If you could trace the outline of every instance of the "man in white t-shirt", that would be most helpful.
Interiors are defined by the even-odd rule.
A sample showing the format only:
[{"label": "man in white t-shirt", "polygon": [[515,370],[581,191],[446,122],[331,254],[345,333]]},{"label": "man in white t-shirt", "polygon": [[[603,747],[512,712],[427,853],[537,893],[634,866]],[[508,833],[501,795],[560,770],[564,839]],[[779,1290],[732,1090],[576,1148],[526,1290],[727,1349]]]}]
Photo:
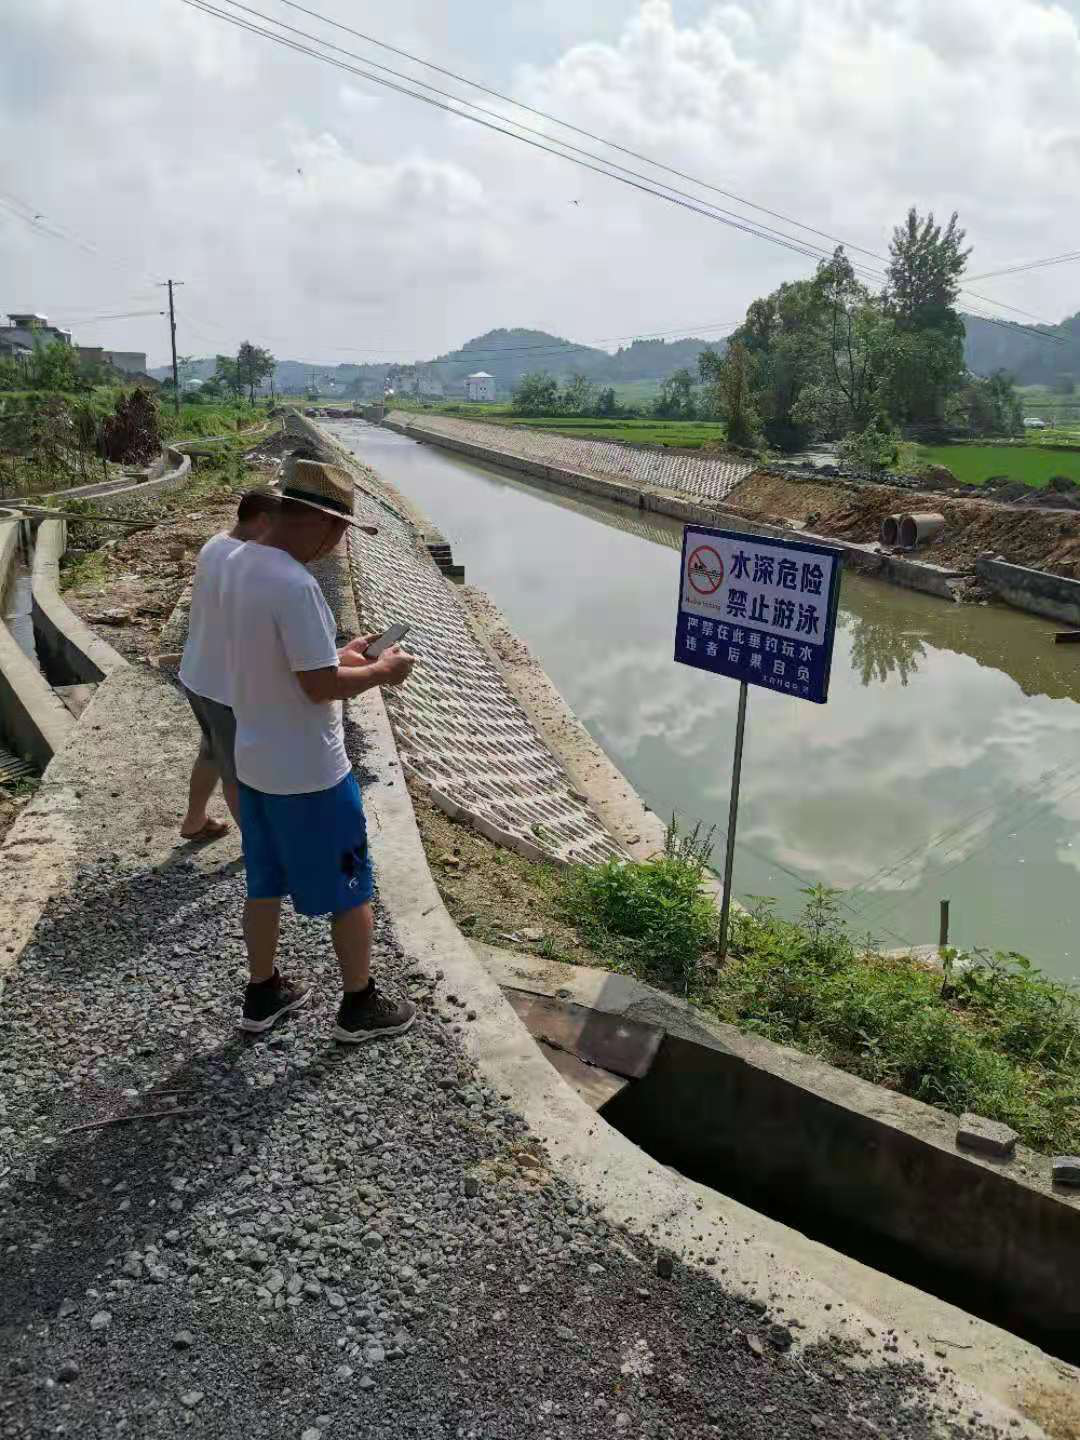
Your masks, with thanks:
[{"label": "man in white t-shirt", "polygon": [[334,617],[307,566],[332,551],[352,523],[352,481],[342,469],[321,463],[313,452],[299,451],[286,459],[279,512],[262,542],[239,547],[222,566],[221,605],[227,638],[227,662],[236,727],[235,758],[247,878],[244,930],[250,973],[240,1024],[245,1031],[260,1033],[307,1000],[310,986],[285,979],[275,966],[282,897],[289,895],[298,914],[330,916],[332,940],[341,967],[344,993],[333,1034],[347,1044],[405,1032],[415,1020],[415,1007],[382,994],[370,977],[373,878],[360,791],[345,750],[341,702],[376,686],[402,684],[415,660],[395,646],[371,662],[361,654],[375,636],[365,636],[338,650]]},{"label": "man in white t-shirt", "polygon": [[201,731],[200,749],[191,771],[187,812],[179,832],[186,841],[214,841],[227,833],[227,823],[208,817],[207,806],[217,783],[221,782],[225,800],[234,819],[238,821],[236,778],[233,757],[235,725],[230,703],[230,687],[220,606],[220,580],[223,563],[238,547],[265,534],[278,508],[278,498],[269,491],[251,490],[240,498],[235,527],[212,537],[199,552],[192,589],[188,633],[178,675]]}]

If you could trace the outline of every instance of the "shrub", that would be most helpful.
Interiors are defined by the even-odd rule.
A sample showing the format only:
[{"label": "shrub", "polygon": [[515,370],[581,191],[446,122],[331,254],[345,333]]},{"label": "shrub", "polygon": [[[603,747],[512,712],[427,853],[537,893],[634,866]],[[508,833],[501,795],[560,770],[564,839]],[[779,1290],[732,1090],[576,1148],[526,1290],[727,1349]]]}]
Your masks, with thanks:
[{"label": "shrub", "polygon": [[674,821],[668,828],[664,851],[644,862],[612,860],[600,866],[577,866],[567,873],[560,898],[560,909],[565,918],[573,920],[591,944],[607,952],[619,967],[689,994],[696,981],[702,956],[714,946],[717,933],[717,912],[702,888],[714,837],[711,831],[702,837],[699,828],[680,836]]}]

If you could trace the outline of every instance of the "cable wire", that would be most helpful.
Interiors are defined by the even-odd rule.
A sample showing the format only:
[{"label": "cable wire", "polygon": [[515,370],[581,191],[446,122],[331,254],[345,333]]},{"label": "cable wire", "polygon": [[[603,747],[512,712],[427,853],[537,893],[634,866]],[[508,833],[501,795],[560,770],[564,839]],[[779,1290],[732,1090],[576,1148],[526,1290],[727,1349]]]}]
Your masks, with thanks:
[{"label": "cable wire", "polygon": [[[820,248],[771,228],[749,223],[746,217],[736,217],[730,212],[660,181],[647,183],[650,178],[641,176],[639,172],[629,170],[591,152],[584,151],[554,137],[546,136],[553,144],[544,144],[541,140],[531,139],[525,134],[519,134],[489,120],[481,119],[478,114],[470,114],[457,106],[464,105],[488,115],[493,114],[460,97],[448,96],[454,103],[448,104],[445,99],[436,99],[435,95],[447,97],[447,93],[414,78],[405,76],[384,66],[379,68],[408,83],[400,84],[345,62],[325,52],[331,50],[362,60],[365,65],[378,64],[364,57],[359,57],[328,41],[268,16],[237,0],[223,0],[226,4],[253,15],[282,30],[287,30],[325,48],[321,50],[315,50],[288,37],[244,19],[239,15],[221,9],[205,0],[180,0],[184,4],[214,16],[240,29],[270,40],[287,48],[366,79],[371,82],[496,132],[589,170],[676,205],[736,229],[813,259],[827,258],[828,253]],[[873,272],[863,266],[854,265],[855,272],[871,276],[876,282],[886,277],[880,272]],[[497,118],[521,131],[529,128],[500,114]],[[687,176],[692,182],[715,190],[720,188],[691,176]],[[998,324],[1008,323],[989,316],[981,315],[977,317]],[[601,139],[600,143],[619,150],[625,149],[612,142]],[[434,94],[423,94],[409,87],[416,85],[429,90]],[[861,247],[850,247],[879,259],[883,258],[865,250]],[[672,169],[643,157],[657,168]],[[985,297],[975,296],[985,303],[994,304],[998,303]],[[1053,339],[1057,337],[1045,336],[1041,331],[1031,331],[1042,338]],[[812,232],[813,227],[803,226],[798,222],[788,221]],[[305,11],[321,19],[326,19],[315,12]],[[837,238],[816,232],[831,240]],[[654,188],[657,184],[664,185],[663,189]],[[537,135],[536,130],[530,130],[530,134]],[[556,150],[553,145],[563,147]],[[589,159],[578,158],[589,155]],[[599,164],[591,163],[597,159]],[[337,23],[327,20],[329,24]]]}]

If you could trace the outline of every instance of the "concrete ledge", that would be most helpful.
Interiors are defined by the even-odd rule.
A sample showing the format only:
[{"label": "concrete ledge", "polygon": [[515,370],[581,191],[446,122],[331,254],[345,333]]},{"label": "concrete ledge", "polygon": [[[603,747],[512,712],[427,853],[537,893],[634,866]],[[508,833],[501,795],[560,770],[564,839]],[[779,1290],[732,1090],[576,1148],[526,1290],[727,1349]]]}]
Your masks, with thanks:
[{"label": "concrete ledge", "polygon": [[[382,426],[412,439],[464,454],[471,458],[528,476],[535,476],[571,490],[693,524],[701,524],[790,539],[793,529],[748,519],[718,502],[705,502],[663,487],[640,485],[613,477],[603,477],[534,462],[493,446],[481,446],[396,421],[384,420]],[[841,551],[848,568],[871,577],[954,601],[956,587],[962,577],[960,572],[894,555],[884,554],[874,546],[858,544],[800,529],[797,536],[812,542],[825,544]]]},{"label": "concrete ledge", "polygon": [[1080,627],[1080,581],[1001,561],[988,554],[979,555],[976,564],[977,573],[1000,599],[1012,606],[1075,626]]},{"label": "concrete ledge", "polygon": [[[26,656],[6,625],[0,619],[0,733],[16,752],[33,761],[43,770],[66,741],[75,723],[73,717],[30,659]],[[18,543],[20,521],[0,521],[0,601],[5,597]]]},{"label": "concrete ledge", "polygon": [[603,1108],[603,1117],[682,1171],[728,1176],[740,1195],[768,1199],[791,1196],[793,1212],[815,1212],[835,1228],[900,1245],[914,1265],[921,1261],[1021,1319],[1030,1329],[1066,1339],[1080,1331],[1080,1298],[1074,1280],[1080,1269],[1080,1196],[1054,1186],[1049,1158],[1021,1146],[1004,1160],[957,1149],[957,1117],[838,1070],[805,1054],[741,1032],[681,1000],[628,977],[481,946],[475,948],[500,986],[568,1000],[594,1011],[662,1029],[666,1035],[650,1072]]},{"label": "concrete ledge", "polygon": [[165,492],[183,483],[191,472],[191,459],[177,446],[168,446],[154,465],[162,467],[157,474],[146,480],[129,484],[106,482],[55,492],[39,497],[39,502],[61,506],[65,500],[96,500],[98,509],[107,511],[119,501],[142,498]]},{"label": "concrete ledge", "polygon": [[37,529],[32,576],[33,622],[39,652],[44,666],[61,678],[57,683],[98,683],[115,671],[126,666],[127,661],[74,614],[62,599],[59,590],[59,561],[66,547],[66,522],[58,519],[43,520]]}]

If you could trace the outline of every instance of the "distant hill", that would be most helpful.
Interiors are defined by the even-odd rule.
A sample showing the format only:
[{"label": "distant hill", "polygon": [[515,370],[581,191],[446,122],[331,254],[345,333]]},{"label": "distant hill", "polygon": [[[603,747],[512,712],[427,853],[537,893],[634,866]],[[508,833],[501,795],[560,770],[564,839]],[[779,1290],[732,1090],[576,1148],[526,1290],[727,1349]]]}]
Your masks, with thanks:
[{"label": "distant hill", "polygon": [[1068,373],[1080,379],[1080,312],[1054,326],[1025,325],[1012,323],[994,323],[969,315],[963,315],[965,330],[965,356],[968,367],[977,374],[988,375],[1003,368],[1020,384],[1052,384],[1058,376]]},{"label": "distant hill", "polygon": [[[547,332],[516,328],[494,330],[466,342],[460,349],[409,365],[393,362],[313,366],[290,360],[278,361],[274,379],[278,391],[300,393],[316,379],[320,389],[351,390],[358,387],[378,389],[396,372],[415,370],[440,380],[448,394],[463,392],[465,376],[481,369],[494,376],[499,393],[508,395],[523,375],[538,370],[563,378],[580,373],[596,383],[613,384],[635,381],[660,381],[682,367],[696,371],[699,354],[707,348],[723,348],[725,341],[712,342],[691,338],[670,341],[653,339],[636,340],[612,354],[600,348],[577,344]],[[214,373],[215,361],[213,357],[195,360],[190,374],[203,381]],[[170,366],[162,366],[149,371],[154,378],[165,379],[172,375]]]}]

